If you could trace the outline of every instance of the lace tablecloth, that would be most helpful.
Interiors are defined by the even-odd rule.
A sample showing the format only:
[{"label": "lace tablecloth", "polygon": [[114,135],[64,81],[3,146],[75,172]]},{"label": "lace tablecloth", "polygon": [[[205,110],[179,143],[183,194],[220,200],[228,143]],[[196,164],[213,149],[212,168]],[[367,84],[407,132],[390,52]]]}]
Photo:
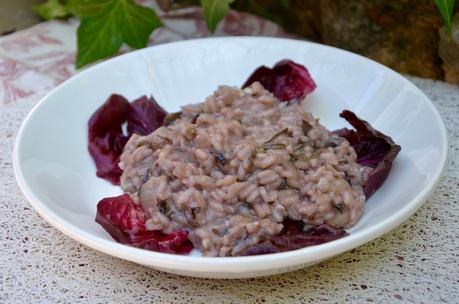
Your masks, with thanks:
[{"label": "lace tablecloth", "polygon": [[[15,135],[24,117],[35,103],[48,91],[75,73],[73,66],[75,50],[75,29],[78,23],[73,20],[48,22],[0,39],[0,288],[0,303],[246,303],[357,303],[370,302],[393,303],[458,303],[459,293],[459,88],[444,83],[416,78],[409,78],[433,100],[445,120],[449,136],[450,153],[447,168],[443,178],[433,195],[414,216],[396,230],[374,241],[315,266],[287,274],[257,279],[231,280],[217,280],[182,277],[161,272],[111,257],[88,248],[63,235],[38,216],[25,200],[15,181],[12,166],[12,152]],[[208,35],[199,9],[186,9],[164,16],[166,27],[155,32],[151,39],[153,44]],[[238,34],[280,36],[286,35],[273,24],[247,14],[232,12],[217,29],[217,35],[234,35]]]}]

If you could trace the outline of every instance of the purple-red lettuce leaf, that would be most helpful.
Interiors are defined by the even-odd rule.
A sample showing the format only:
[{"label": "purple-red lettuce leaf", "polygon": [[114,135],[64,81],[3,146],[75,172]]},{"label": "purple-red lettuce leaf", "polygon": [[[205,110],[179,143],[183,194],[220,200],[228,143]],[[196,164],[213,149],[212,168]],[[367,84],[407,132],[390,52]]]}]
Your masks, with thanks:
[{"label": "purple-red lettuce leaf", "polygon": [[113,93],[101,107],[96,110],[88,122],[88,150],[95,162],[97,170],[97,176],[105,179],[115,184],[119,184],[119,177],[121,174],[121,170],[118,165],[119,161],[119,157],[128,138],[123,134],[121,126],[126,120],[131,107],[126,99],[122,96],[114,94]]},{"label": "purple-red lettuce leaf", "polygon": [[349,234],[343,229],[337,229],[325,224],[310,229],[304,230],[304,222],[287,219],[283,223],[284,227],[280,234],[272,239],[252,246],[246,249],[241,255],[253,255],[282,252],[293,250],[325,243],[341,238]]},{"label": "purple-red lettuce leaf", "polygon": [[393,142],[392,138],[382,133],[375,129],[366,121],[359,118],[352,111],[345,110],[339,115],[353,126],[355,130],[345,128],[334,131],[334,133],[347,139],[355,150],[357,155],[357,162],[361,165],[373,168],[364,187],[364,192],[367,199],[384,183],[391,169],[394,160],[402,148]]},{"label": "purple-red lettuce leaf", "polygon": [[271,92],[282,101],[299,100],[303,99],[306,95],[314,91],[316,85],[308,71],[307,68],[302,65],[289,60],[282,60],[275,64],[273,68],[262,66],[256,69],[249,77],[243,85],[243,88],[250,86],[253,83],[257,81],[261,83],[265,89]]},{"label": "purple-red lettuce leaf", "polygon": [[[164,119],[167,113],[157,104],[153,97],[149,98],[143,96],[136,100],[131,105],[122,95],[112,94],[102,106],[97,109],[91,117],[88,123],[88,149],[95,162],[97,170],[97,176],[105,179],[118,186],[122,171],[119,167],[119,158],[129,137],[134,133],[141,135],[147,135],[163,124]],[[127,122],[128,124],[128,134],[124,134],[122,130],[122,125]]]},{"label": "purple-red lettuce leaf", "polygon": [[153,97],[142,96],[131,103],[131,110],[128,116],[128,125],[127,129],[129,134],[129,136],[135,133],[141,135],[147,135],[151,133],[158,128],[163,125],[167,113],[156,101]]},{"label": "purple-red lettuce leaf", "polygon": [[138,203],[137,205],[127,193],[120,196],[105,198],[100,201],[97,206],[96,222],[100,224],[115,240],[121,243],[132,246],[149,250],[170,253],[174,253],[185,254],[190,252],[193,247],[191,243],[188,239],[188,233],[185,231],[176,231],[166,235],[158,231],[147,231],[145,227],[147,216],[143,208]]}]

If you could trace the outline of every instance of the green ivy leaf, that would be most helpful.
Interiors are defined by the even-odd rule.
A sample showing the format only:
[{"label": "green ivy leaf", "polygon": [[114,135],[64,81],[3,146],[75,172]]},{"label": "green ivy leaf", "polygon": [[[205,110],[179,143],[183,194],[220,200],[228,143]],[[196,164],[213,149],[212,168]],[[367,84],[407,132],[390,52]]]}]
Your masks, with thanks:
[{"label": "green ivy leaf", "polygon": [[110,5],[111,0],[69,0],[66,6],[66,10],[79,17],[85,17],[97,15],[103,9],[108,5]]},{"label": "green ivy leaf", "polygon": [[32,8],[40,17],[46,20],[48,20],[58,18],[64,18],[68,16],[69,16],[69,12],[67,11],[65,6],[58,1],[60,0],[48,0],[48,1],[42,4],[37,5],[33,5]]},{"label": "green ivy leaf", "polygon": [[455,3],[455,0],[435,0],[435,2],[446,24],[448,31],[448,32],[451,37],[452,31],[452,21],[453,11]]},{"label": "green ivy leaf", "polygon": [[229,4],[235,0],[200,0],[204,15],[207,26],[210,32],[214,32],[218,23],[225,17],[228,12],[229,8]]},{"label": "green ivy leaf", "polygon": [[82,5],[77,8],[73,5],[73,13],[83,16],[77,32],[77,40],[78,46],[76,67],[80,68],[88,64],[116,53],[124,42],[132,48],[142,48],[147,45],[149,37],[154,30],[162,25],[161,21],[154,11],[148,8],[135,4],[133,0],[95,0],[91,1],[77,1],[81,4],[86,3],[87,6]]}]

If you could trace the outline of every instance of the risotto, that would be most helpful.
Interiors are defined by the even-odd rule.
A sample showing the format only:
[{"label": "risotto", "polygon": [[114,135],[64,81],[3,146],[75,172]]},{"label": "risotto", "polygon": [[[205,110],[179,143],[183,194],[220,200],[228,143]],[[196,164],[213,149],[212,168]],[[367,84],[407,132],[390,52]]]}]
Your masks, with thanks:
[{"label": "risotto", "polygon": [[147,214],[146,229],[166,233],[185,229],[192,244],[206,256],[231,256],[238,255],[251,246],[273,238],[281,232],[284,219],[300,220],[310,227],[325,224],[338,228],[351,227],[362,216],[365,201],[364,186],[372,169],[358,164],[356,152],[347,140],[329,131],[307,111],[302,102],[281,102],[257,82],[244,89],[222,86],[202,103],[184,106],[180,113],[168,114],[165,125],[146,136],[132,135],[126,145],[120,159],[122,189],[144,208]]}]

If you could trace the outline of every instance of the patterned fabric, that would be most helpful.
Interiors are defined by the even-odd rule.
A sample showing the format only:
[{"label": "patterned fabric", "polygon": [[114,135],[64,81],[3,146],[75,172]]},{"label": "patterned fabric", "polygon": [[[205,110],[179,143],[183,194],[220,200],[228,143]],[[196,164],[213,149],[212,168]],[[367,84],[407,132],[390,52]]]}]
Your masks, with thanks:
[{"label": "patterned fabric", "polygon": [[[37,102],[45,94],[68,78],[76,73],[74,65],[76,50],[76,30],[79,22],[75,19],[67,21],[51,21],[42,23],[25,30],[0,38],[0,106],[19,101],[24,98],[31,98],[35,97]],[[149,45],[154,45],[181,40],[211,36],[208,31],[200,8],[193,7],[165,13],[158,8],[153,1],[143,1],[145,5],[153,7],[161,17],[165,27],[155,30],[149,40]],[[289,36],[279,26],[258,17],[242,12],[231,11],[216,29],[215,36],[241,35],[262,36],[277,36],[284,37]],[[129,52],[129,48],[123,48],[120,53]]]},{"label": "patterned fabric", "polygon": [[12,153],[15,135],[21,123],[35,101],[25,98],[0,108],[0,303],[16,304],[45,304],[49,303],[94,304],[114,303],[119,304],[148,303],[227,304],[279,303],[286,304],[309,303],[318,304],[335,303],[458,303],[459,295],[458,281],[459,267],[457,256],[459,252],[459,202],[459,87],[440,82],[409,77],[434,102],[445,122],[449,135],[449,160],[443,178],[429,200],[411,217],[396,229],[373,241],[314,266],[281,275],[255,279],[227,280],[205,279],[177,276],[118,259],[85,246],[64,235],[50,225],[34,211],[21,192],[15,180],[12,164]]}]

